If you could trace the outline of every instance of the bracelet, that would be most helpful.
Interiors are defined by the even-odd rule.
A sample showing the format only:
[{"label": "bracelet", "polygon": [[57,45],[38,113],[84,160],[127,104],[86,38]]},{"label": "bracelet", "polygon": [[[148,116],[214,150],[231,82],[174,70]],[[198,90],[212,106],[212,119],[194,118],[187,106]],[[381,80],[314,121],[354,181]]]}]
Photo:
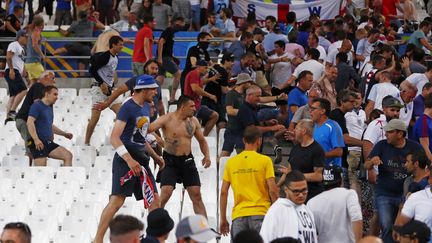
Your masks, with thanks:
[{"label": "bracelet", "polygon": [[128,152],[124,145],[122,145],[116,148],[116,153],[121,157],[126,154],[128,153]]}]

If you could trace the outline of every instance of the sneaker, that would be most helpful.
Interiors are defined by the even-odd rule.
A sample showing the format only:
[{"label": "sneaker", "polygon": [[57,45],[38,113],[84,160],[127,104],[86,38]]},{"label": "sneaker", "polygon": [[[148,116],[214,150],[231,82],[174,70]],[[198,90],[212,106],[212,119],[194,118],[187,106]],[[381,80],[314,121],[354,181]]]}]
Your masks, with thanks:
[{"label": "sneaker", "polygon": [[275,158],[274,163],[277,164],[281,163],[282,161],[282,147],[281,147],[277,145],[274,148]]},{"label": "sneaker", "polygon": [[5,124],[6,126],[7,122],[11,121],[15,121],[15,119],[11,117],[7,117],[5,120],[4,124]]}]

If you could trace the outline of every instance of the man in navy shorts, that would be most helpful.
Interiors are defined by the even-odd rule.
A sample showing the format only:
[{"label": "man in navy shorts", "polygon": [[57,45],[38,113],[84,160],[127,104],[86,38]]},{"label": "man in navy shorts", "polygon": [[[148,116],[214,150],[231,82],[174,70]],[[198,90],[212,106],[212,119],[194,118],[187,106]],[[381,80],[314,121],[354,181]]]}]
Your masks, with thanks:
[{"label": "man in navy shorts", "polygon": [[47,159],[48,157],[56,159],[63,160],[65,166],[72,166],[72,153],[63,147],[53,142],[54,134],[66,137],[68,139],[72,139],[73,135],[60,129],[53,124],[54,115],[53,112],[53,107],[58,97],[58,90],[55,86],[49,85],[44,88],[45,95],[42,100],[36,101],[31,105],[27,121],[28,130],[31,137],[27,142],[27,144],[31,152],[34,159],[34,166],[46,166]]},{"label": "man in navy shorts", "polygon": [[[150,122],[150,112],[148,103],[152,101],[157,92],[158,85],[153,77],[148,75],[142,75],[137,78],[133,96],[122,105],[118,113],[111,137],[111,142],[116,151],[113,161],[112,175],[112,193],[110,197],[108,205],[103,210],[94,243],[102,243],[106,231],[110,221],[123,204],[126,198],[134,194],[136,199],[140,200],[144,198],[139,175],[140,176],[142,171],[141,166],[145,168],[151,180],[155,195],[153,202],[150,202],[149,211],[159,207],[159,200],[157,194],[155,181],[149,167],[149,155],[160,166],[159,170],[164,169],[164,160],[155,153],[151,147],[145,140]],[[121,186],[120,179],[126,175],[131,169],[135,176]]]}]

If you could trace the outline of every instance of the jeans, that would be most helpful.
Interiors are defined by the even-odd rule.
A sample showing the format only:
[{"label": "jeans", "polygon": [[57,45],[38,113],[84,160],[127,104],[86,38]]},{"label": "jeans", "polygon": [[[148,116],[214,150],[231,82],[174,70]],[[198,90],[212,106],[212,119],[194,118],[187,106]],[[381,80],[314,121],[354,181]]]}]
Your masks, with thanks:
[{"label": "jeans", "polygon": [[393,197],[389,196],[375,195],[375,204],[378,214],[380,223],[381,233],[381,237],[385,243],[391,243],[395,242],[392,237],[392,228],[396,218],[398,212],[399,206],[402,201],[402,197]]},{"label": "jeans", "polygon": [[233,242],[233,240],[238,233],[245,230],[254,230],[258,232],[259,233],[261,228],[264,217],[264,215],[262,216],[250,216],[240,217],[233,220],[231,228],[231,242]]}]

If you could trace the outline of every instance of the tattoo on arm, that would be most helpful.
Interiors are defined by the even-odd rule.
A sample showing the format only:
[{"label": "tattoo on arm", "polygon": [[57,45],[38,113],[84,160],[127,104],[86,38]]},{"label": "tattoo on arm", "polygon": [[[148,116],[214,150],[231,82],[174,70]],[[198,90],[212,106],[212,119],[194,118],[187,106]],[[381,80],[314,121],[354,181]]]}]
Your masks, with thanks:
[{"label": "tattoo on arm", "polygon": [[193,122],[189,119],[187,119],[186,122],[186,128],[188,135],[192,137],[194,133],[194,127]]}]

